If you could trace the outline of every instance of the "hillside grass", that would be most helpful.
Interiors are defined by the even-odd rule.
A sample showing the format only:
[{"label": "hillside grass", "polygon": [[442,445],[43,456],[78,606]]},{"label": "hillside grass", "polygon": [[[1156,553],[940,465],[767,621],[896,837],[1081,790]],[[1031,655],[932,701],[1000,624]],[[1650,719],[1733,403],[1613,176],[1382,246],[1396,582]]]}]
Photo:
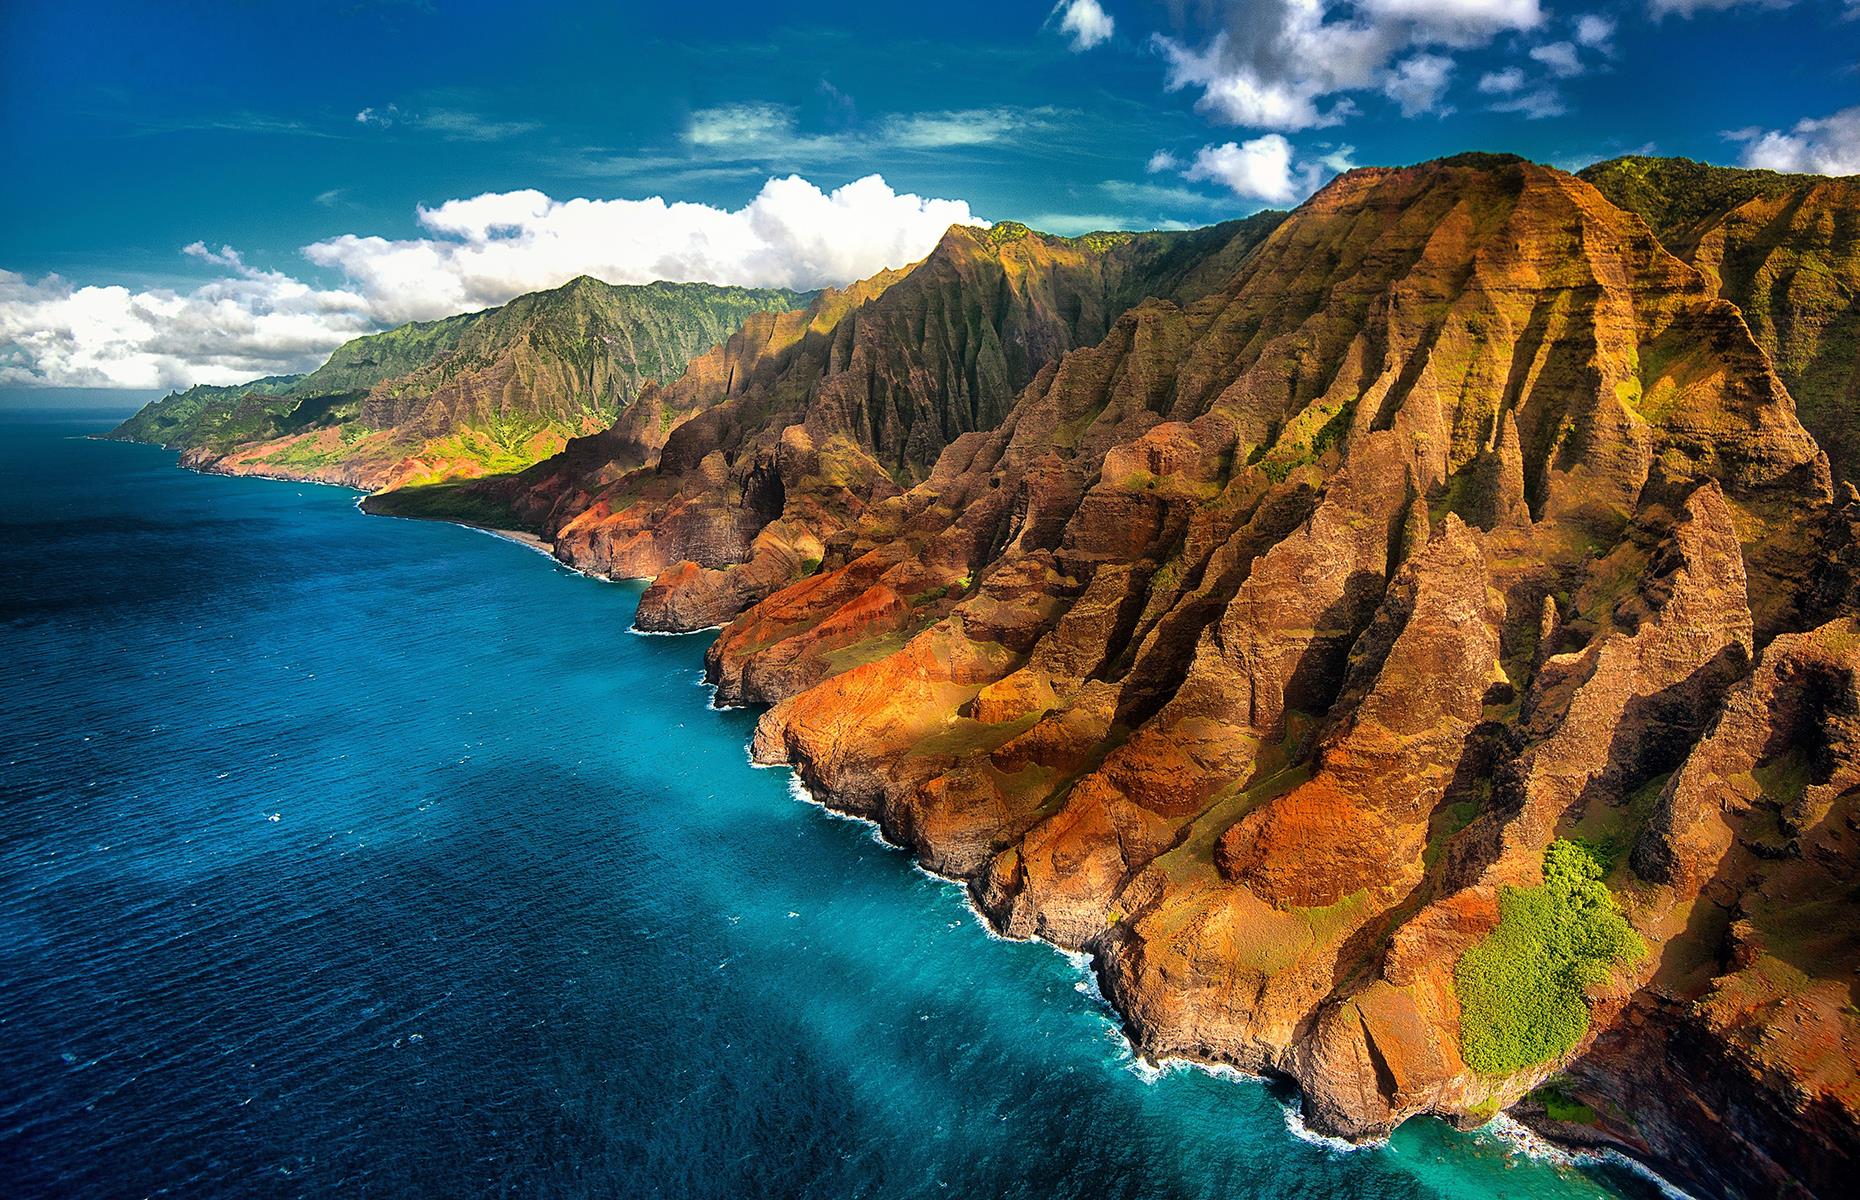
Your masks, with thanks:
[{"label": "hillside grass", "polygon": [[474,486],[478,481],[466,481],[407,486],[369,496],[363,503],[364,509],[372,514],[460,522],[496,529],[519,530],[525,527],[503,499],[483,488]]}]

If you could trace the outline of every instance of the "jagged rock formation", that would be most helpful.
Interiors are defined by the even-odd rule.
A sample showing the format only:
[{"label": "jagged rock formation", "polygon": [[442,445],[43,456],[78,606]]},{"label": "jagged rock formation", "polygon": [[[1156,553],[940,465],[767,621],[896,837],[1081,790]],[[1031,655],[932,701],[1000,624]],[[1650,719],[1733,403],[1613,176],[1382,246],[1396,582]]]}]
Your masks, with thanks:
[{"label": "jagged rock formation", "polygon": [[1072,239],[1050,237],[1010,223],[983,230],[954,226],[925,262],[823,296],[809,313],[750,326],[652,401],[685,415],[644,470],[624,470],[650,456],[630,426],[603,434],[603,445],[572,445],[559,460],[541,464],[505,493],[514,510],[540,527],[566,562],[604,575],[658,577],[640,607],[643,628],[690,628],[720,622],[814,567],[830,537],[925,474],[953,439],[1000,424],[1018,390],[1067,350],[1097,342],[1128,306],[1150,295],[1197,296],[1278,221],[1275,214],[1188,234],[1104,234]]},{"label": "jagged rock formation", "polygon": [[[541,532],[563,560],[601,575],[653,577],[637,619],[651,630],[723,625],[706,662],[722,702],[766,705],[751,748],[758,762],[789,762],[826,803],[870,818],[934,869],[962,881],[998,929],[1086,950],[1140,1048],[1294,1078],[1314,1127],[1365,1138],[1425,1111],[1473,1125],[1508,1107],[1569,1142],[1622,1147],[1706,1195],[1833,1196],[1860,1167],[1860,940],[1854,919],[1860,875],[1860,493],[1837,487],[1816,433],[1838,448],[1853,407],[1853,186],[1627,159],[1575,177],[1507,156],[1469,155],[1409,168],[1352,170],[1296,210],[1188,234],[1051,238],[1014,226],[953,230],[924,262],[747,322],[675,381],[650,387],[608,427],[525,471],[447,494]],[[1637,948],[1563,977],[1579,1016],[1562,1048],[1500,1062],[1458,968],[1494,947],[1556,853],[1574,850]]]},{"label": "jagged rock formation", "polygon": [[679,377],[692,357],[719,343],[751,315],[797,308],[811,298],[803,293],[667,283],[622,288],[583,276],[555,290],[526,295],[496,309],[401,327],[347,343],[310,376],[270,378],[236,388],[194,387],[153,402],[111,434],[182,450],[186,465],[217,471],[314,479],[367,489],[390,488],[518,470],[561,449],[569,436],[605,429],[644,388]]},{"label": "jagged rock formation", "polygon": [[[1834,505],[1829,470],[1762,345],[1716,285],[1582,180],[1517,160],[1470,156],[1411,169],[1350,172],[1275,227],[1203,296],[1137,304],[1102,339],[1043,366],[995,429],[964,431],[908,490],[869,498],[857,520],[822,541],[820,569],[769,593],[724,627],[709,657],[722,700],[768,704],[752,748],[759,761],[789,761],[830,804],[871,818],[935,869],[962,879],[1001,929],[1093,951],[1105,990],[1145,1049],[1294,1077],[1316,1127],[1370,1137],[1421,1111],[1474,1123],[1511,1104],[1550,1123],[1533,1092],[1548,1079],[1590,1103],[1594,1121],[1563,1136],[1622,1145],[1708,1193],[1824,1194],[1860,1161],[1851,991],[1860,943],[1801,904],[1852,905],[1850,712],[1853,508]],[[1495,929],[1506,889],[1536,886],[1546,847],[1559,838],[1589,846],[1648,953],[1587,988],[1588,1033],[1566,1054],[1493,1076],[1466,1063],[1454,964]],[[1711,912],[1762,909],[1776,935],[1736,934]],[[1800,796],[1764,805],[1760,778],[1801,773]],[[1816,1020],[1805,1043],[1791,1041],[1803,1002]],[[1688,1048],[1673,1064],[1650,1046],[1669,1036]],[[1728,821],[1763,848],[1742,859]],[[1794,936],[1813,949],[1764,950]]]},{"label": "jagged rock formation", "polygon": [[1713,167],[1683,159],[1615,159],[1583,170],[1582,175],[1617,204],[1644,217],[1668,249],[1700,269],[1741,312],[1795,399],[1802,422],[1827,451],[1837,480],[1860,480],[1860,177],[1835,178]]}]

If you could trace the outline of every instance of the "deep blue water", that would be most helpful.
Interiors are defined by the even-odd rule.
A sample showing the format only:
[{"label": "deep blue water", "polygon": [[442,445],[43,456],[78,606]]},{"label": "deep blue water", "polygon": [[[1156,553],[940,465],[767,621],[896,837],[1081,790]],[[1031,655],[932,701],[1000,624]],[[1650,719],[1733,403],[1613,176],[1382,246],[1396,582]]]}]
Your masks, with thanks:
[{"label": "deep blue water", "polygon": [[752,714],[711,712],[698,682],[705,639],[627,635],[639,588],[585,580],[514,544],[458,527],[363,517],[342,489],[194,476],[157,449],[77,439],[107,419],[0,415],[0,1192],[16,1197],[241,1196],[1576,1197],[1646,1189],[1620,1172],[1526,1159],[1497,1138],[1412,1122],[1387,1147],[1344,1154],[1295,1138],[1266,1086],[1189,1071],[1140,1075],[1076,965],[1043,946],[991,940],[953,888],[789,792],[787,773],[745,765]]}]

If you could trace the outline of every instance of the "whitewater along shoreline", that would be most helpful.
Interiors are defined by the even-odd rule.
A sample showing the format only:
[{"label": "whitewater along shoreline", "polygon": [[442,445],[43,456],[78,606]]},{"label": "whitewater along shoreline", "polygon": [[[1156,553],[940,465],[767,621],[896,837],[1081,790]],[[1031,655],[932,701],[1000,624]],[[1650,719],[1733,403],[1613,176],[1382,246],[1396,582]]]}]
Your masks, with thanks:
[{"label": "whitewater along shoreline", "polygon": [[[808,763],[785,756],[758,756],[755,736],[745,747],[751,767],[791,771],[791,795],[832,817],[870,826],[877,843],[910,857],[914,869],[960,890],[965,904],[994,941],[1039,941],[1078,966],[1090,983],[1092,992],[1115,1022],[1133,1062],[1147,1065],[1150,1070],[1194,1069],[1226,1079],[1288,1088],[1293,1098],[1286,1106],[1288,1135],[1344,1154],[1386,1146],[1386,1137],[1344,1138],[1308,1125],[1303,1093],[1295,1077],[1269,1063],[1242,1063],[1175,1053],[1153,1055],[1140,1018],[1123,1003],[1102,952],[1094,946],[1067,947],[1035,935],[1023,939],[1007,933],[977,900],[977,880],[939,873],[885,829],[881,815],[865,812],[809,776]],[[1637,1147],[1612,1138],[1605,1130],[1555,1121],[1536,1102],[1523,1102],[1476,1123],[1454,1121],[1447,1113],[1435,1115],[1467,1135],[1488,1130],[1525,1155],[1561,1162],[1607,1162],[1642,1179],[1672,1200],[1697,1200],[1661,1169],[1667,1164],[1648,1161]],[[359,492],[354,508],[365,516],[448,524],[493,536],[549,558],[555,565],[603,583],[650,582],[650,577],[616,576],[586,569],[557,554],[552,543],[536,534],[453,517],[375,512],[365,505],[370,493],[344,483],[308,476],[219,469],[212,460],[190,462],[183,451],[176,465],[197,474],[329,486]],[[713,712],[743,707],[765,712],[772,706],[718,703],[718,682],[708,664],[699,683],[711,693],[705,707]],[[626,631],[637,636],[716,636],[722,625],[679,631],[642,630],[634,622]]]},{"label": "whitewater along shoreline", "polygon": [[[1035,934],[1022,938],[1006,932],[978,900],[975,881],[936,871],[886,830],[881,820],[836,800],[831,790],[807,779],[802,766],[786,759],[758,759],[751,744],[747,761],[752,768],[790,771],[789,795],[832,819],[852,822],[868,829],[875,844],[908,857],[914,870],[954,889],[992,942],[1029,942],[1043,945],[1079,969],[1092,997],[1112,1019],[1132,1066],[1146,1081],[1178,1069],[1199,1071],[1228,1082],[1287,1089],[1292,1099],[1281,1102],[1289,1136],[1340,1154],[1387,1148],[1389,1137],[1351,1139],[1324,1132],[1307,1124],[1302,1092],[1295,1077],[1266,1064],[1255,1066],[1175,1053],[1154,1056],[1146,1047],[1141,1023],[1106,991],[1108,976],[1104,956],[1094,947],[1070,948]],[[1442,1115],[1435,1116],[1465,1135],[1492,1135],[1526,1157],[1568,1165],[1606,1164],[1633,1174],[1670,1200],[1699,1200],[1637,1155],[1634,1149],[1586,1127],[1554,1121],[1534,1103],[1515,1114],[1505,1109],[1476,1124],[1459,1124]],[[707,707],[713,711],[737,709],[767,711],[768,707],[717,702],[718,685],[707,670],[699,683],[711,693]],[[628,630],[643,636],[695,636],[713,631],[709,628],[673,634]],[[609,578],[582,571],[599,580]]]},{"label": "whitewater along shoreline", "polygon": [[[757,756],[752,741],[749,764],[760,769],[788,769],[791,773],[791,795],[834,818],[867,825],[878,845],[909,856],[915,870],[956,888],[991,940],[1006,942],[1028,941],[1042,944],[1078,966],[1090,982],[1092,994],[1113,1018],[1132,1060],[1158,1073],[1174,1069],[1194,1069],[1231,1081],[1289,1088],[1294,1099],[1284,1106],[1289,1135],[1341,1154],[1387,1147],[1388,1136],[1354,1139],[1330,1133],[1308,1124],[1303,1092],[1296,1077],[1268,1063],[1241,1063],[1177,1053],[1154,1055],[1141,1019],[1122,1003],[1105,957],[1094,944],[1073,948],[1033,934],[1023,938],[1009,934],[979,902],[976,892],[979,880],[944,874],[929,866],[885,828],[881,817],[857,809],[808,776],[805,762]],[[1629,1146],[1596,1129],[1553,1120],[1538,1104],[1529,1101],[1475,1123],[1461,1123],[1447,1114],[1430,1114],[1465,1134],[1492,1132],[1524,1155],[1562,1163],[1607,1162],[1641,1178],[1671,1200],[1699,1200]],[[717,711],[739,708],[765,710],[773,706],[717,703],[717,687],[708,670],[702,684],[713,692],[709,707]],[[711,632],[698,629],[682,636]]]}]

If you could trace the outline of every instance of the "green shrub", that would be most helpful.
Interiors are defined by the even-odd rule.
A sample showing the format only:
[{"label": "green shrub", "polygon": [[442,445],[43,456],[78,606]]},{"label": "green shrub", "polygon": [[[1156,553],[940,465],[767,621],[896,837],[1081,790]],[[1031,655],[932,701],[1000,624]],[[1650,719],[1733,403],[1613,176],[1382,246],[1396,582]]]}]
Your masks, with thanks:
[{"label": "green shrub", "polygon": [[1598,1115],[1592,1107],[1566,1094],[1554,1084],[1542,1086],[1530,1095],[1542,1105],[1549,1119],[1568,1124],[1599,1125]]},{"label": "green shrub", "polygon": [[1461,956],[1454,975],[1461,1005],[1462,1056],[1475,1070],[1492,1075],[1506,1074],[1555,1059],[1575,1046],[1587,1032],[1589,1016],[1585,990],[1606,980],[1613,966],[1645,956],[1646,947],[1625,920],[1602,878],[1602,868],[1588,851],[1574,842],[1558,840],[1545,851],[1543,885],[1501,890],[1499,927]]}]

